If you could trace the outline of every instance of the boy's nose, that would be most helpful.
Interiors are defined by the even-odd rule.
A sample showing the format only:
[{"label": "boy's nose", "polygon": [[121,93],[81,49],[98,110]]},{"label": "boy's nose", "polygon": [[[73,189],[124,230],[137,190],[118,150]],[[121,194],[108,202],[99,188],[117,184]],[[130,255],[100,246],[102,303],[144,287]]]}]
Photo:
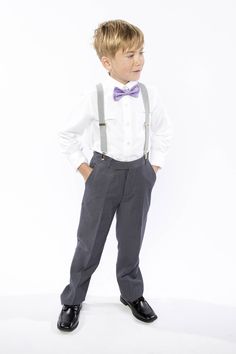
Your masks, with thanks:
[{"label": "boy's nose", "polygon": [[142,68],[142,64],[141,63],[137,63],[134,65],[134,69],[137,70],[141,70]]},{"label": "boy's nose", "polygon": [[141,58],[137,57],[138,58],[134,59],[134,66],[137,67],[137,71],[139,69],[141,69],[143,61]]},{"label": "boy's nose", "polygon": [[142,64],[141,66],[141,60],[140,59],[136,59],[135,61],[134,59],[134,67],[138,69],[141,68]]}]

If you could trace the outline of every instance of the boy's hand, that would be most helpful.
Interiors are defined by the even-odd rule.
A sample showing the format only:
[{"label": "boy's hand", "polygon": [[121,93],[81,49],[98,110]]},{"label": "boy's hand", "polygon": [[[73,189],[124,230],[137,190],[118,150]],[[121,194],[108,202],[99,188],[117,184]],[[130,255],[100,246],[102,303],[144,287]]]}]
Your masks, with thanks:
[{"label": "boy's hand", "polygon": [[82,163],[77,170],[81,173],[83,177],[85,182],[86,182],[87,179],[91,172],[92,172],[93,168],[92,168],[86,163]]},{"label": "boy's hand", "polygon": [[161,167],[160,166],[152,165],[153,168],[156,173]]}]

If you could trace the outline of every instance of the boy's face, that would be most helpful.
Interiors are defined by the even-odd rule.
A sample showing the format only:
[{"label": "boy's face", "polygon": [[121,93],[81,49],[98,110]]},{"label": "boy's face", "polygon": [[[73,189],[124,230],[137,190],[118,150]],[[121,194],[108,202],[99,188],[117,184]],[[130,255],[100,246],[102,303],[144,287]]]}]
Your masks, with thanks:
[{"label": "boy's face", "polygon": [[143,68],[144,62],[143,47],[135,50],[133,49],[128,49],[124,51],[121,49],[118,50],[114,57],[102,57],[101,60],[103,65],[109,72],[111,77],[124,84],[130,81],[135,81],[139,80],[142,68]]}]

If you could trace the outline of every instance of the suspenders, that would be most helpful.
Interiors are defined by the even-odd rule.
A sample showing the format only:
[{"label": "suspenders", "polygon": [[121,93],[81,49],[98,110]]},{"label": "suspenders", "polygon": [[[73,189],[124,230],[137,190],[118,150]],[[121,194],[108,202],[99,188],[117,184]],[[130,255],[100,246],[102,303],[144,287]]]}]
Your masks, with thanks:
[{"label": "suspenders", "polygon": [[148,93],[147,89],[145,85],[141,83],[139,83],[139,87],[140,85],[143,100],[145,109],[145,123],[144,121],[145,129],[145,140],[144,149],[144,153],[145,161],[148,157],[149,153],[148,149],[149,135],[149,125],[150,107]]},{"label": "suspenders", "polygon": [[[107,152],[107,145],[106,128],[106,124],[104,118],[104,95],[103,88],[101,83],[100,83],[96,85],[97,91],[98,113],[99,119],[100,135],[101,147],[102,155],[102,159],[104,159],[104,156]],[[145,135],[144,152],[144,156],[145,160],[148,159],[149,151],[148,152],[149,134],[149,125],[150,107],[148,94],[147,89],[145,85],[141,83],[139,83],[141,90],[144,105],[145,111],[145,120],[144,124],[145,128]]]},{"label": "suspenders", "polygon": [[102,155],[102,159],[104,159],[102,154],[106,154],[107,150],[107,145],[106,128],[106,124],[104,118],[104,95],[103,88],[101,83],[100,82],[97,86],[97,92],[98,110],[99,119],[100,133],[100,139]]}]

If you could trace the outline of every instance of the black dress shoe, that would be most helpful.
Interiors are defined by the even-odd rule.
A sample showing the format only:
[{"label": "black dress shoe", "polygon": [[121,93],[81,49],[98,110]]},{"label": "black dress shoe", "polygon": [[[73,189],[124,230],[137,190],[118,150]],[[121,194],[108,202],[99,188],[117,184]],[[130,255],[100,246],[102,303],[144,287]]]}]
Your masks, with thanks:
[{"label": "black dress shoe", "polygon": [[139,297],[139,298],[132,302],[126,300],[121,296],[120,295],[120,300],[124,305],[128,305],[131,309],[134,316],[138,319],[145,322],[151,322],[157,319],[158,317],[153,310],[146,300],[145,300],[143,296]]},{"label": "black dress shoe", "polygon": [[57,324],[57,328],[64,331],[72,331],[78,326],[79,320],[78,321],[79,317],[80,309],[82,308],[82,304],[78,304],[80,305],[63,305]]}]

